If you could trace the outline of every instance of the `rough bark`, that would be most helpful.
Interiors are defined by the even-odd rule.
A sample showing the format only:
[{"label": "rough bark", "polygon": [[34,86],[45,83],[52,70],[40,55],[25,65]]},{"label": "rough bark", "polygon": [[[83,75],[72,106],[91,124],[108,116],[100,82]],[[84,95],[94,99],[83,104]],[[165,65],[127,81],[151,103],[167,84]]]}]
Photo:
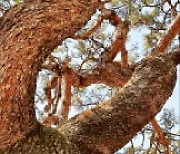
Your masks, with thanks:
[{"label": "rough bark", "polygon": [[45,1],[39,0],[37,1],[29,1],[14,7],[8,12],[4,16],[0,24],[0,131],[0,149],[4,149],[11,146],[5,153],[11,153],[15,154],[24,153],[74,153],[72,154],[81,153],[112,153],[124,145],[152,118],[159,112],[166,100],[170,95],[174,86],[176,75],[176,66],[178,62],[178,55],[174,56],[167,55],[159,57],[149,57],[137,65],[131,79],[111,100],[102,104],[91,110],[85,112],[73,118],[62,126],[59,130],[60,133],[54,130],[44,127],[36,122],[34,111],[34,95],[36,83],[36,77],[42,63],[49,53],[66,38],[72,36],[76,31],[82,27],[99,6],[100,2],[97,0],[59,0]]},{"label": "rough bark", "polygon": [[93,152],[91,153],[112,153],[116,151],[121,147],[122,147],[146,124],[158,113],[165,103],[167,99],[171,94],[176,80],[176,67],[177,61],[180,61],[180,50],[179,53],[172,56],[168,55],[160,57],[151,57],[144,60],[139,64],[136,67],[131,78],[125,86],[110,100],[101,104],[96,107],[81,114],[71,119],[68,123],[63,125],[60,129],[60,132],[65,135],[68,134],[69,140],[79,146],[78,148],[83,151],[90,148]]},{"label": "rough bark", "polygon": [[102,154],[100,153],[109,154],[115,152],[124,145],[146,124],[158,113],[169,96],[170,96],[176,80],[176,65],[180,63],[180,51],[171,54],[167,54],[156,58],[152,57],[146,59],[137,65],[132,77],[126,85],[109,101],[103,103],[93,109],[86,111],[63,124],[61,128],[57,131],[43,126],[39,124],[37,126],[33,131],[22,140],[18,142],[5,152],[5,154],[15,154],[24,153],[28,154],[45,153],[49,154],[53,153],[84,154]]},{"label": "rough bark", "polygon": [[0,96],[0,148],[4,148],[20,139],[34,127],[36,122],[34,111],[34,95],[36,84],[36,77],[42,63],[46,56],[66,38],[71,36],[79,29],[83,26],[95,11],[99,4],[98,0],[80,0],[82,1],[74,0],[60,0],[44,1],[39,0],[20,4],[14,7],[5,14],[0,24]]}]

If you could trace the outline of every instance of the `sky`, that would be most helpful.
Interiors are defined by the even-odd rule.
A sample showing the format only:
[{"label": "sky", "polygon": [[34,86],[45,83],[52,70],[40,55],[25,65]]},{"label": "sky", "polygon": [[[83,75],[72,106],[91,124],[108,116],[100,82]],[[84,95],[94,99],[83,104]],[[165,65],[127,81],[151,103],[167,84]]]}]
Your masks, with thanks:
[{"label": "sky", "polygon": [[[132,29],[131,29],[129,34],[128,39],[126,44],[127,50],[131,51],[132,48],[136,47],[136,52],[137,50],[139,54],[139,57],[136,57],[138,61],[139,60],[142,59],[144,55],[144,48],[143,44],[144,40],[143,41],[144,37],[142,36],[149,33],[149,31],[147,28],[143,27],[138,27],[140,28]],[[156,117],[156,119],[160,119],[161,116],[164,109],[174,110],[175,115],[180,118],[180,65],[176,68],[178,68],[177,77],[178,77],[177,80],[176,85],[170,98],[169,98],[159,114]],[[70,118],[78,113],[76,109],[76,108],[71,107]],[[69,45],[69,49],[73,48],[72,49],[73,53],[75,50],[73,44]],[[137,144],[141,143],[142,139],[137,139],[136,142]],[[177,125],[177,127],[173,130],[175,131],[179,129],[180,130]],[[111,30],[107,30],[107,34],[109,31]],[[110,27],[110,29],[112,28],[114,27]],[[147,144],[149,143],[147,140]]]},{"label": "sky", "polygon": [[[172,95],[167,101],[164,107],[162,108],[174,109],[176,115],[180,117],[180,65],[178,65],[177,68],[178,69],[177,74],[177,80],[176,85],[173,91]],[[137,49],[138,51],[143,53],[142,48],[143,50],[143,36],[144,34],[148,34],[149,33],[148,29],[144,28],[140,28],[132,30],[132,33],[126,46],[127,46],[127,48],[131,49],[132,47],[137,45],[138,43],[138,47]],[[139,58],[140,59],[144,56],[142,55],[141,57],[141,54]]]},{"label": "sky", "polygon": [[[174,111],[175,114],[178,120],[179,118],[180,120],[180,66],[179,64],[177,67],[177,79],[176,84],[172,93],[172,94],[166,102],[164,106],[161,111],[161,112],[158,113],[155,118],[158,120],[160,120],[161,117],[164,110],[164,109],[168,109],[172,111]],[[137,59],[138,61],[142,59],[143,57],[144,48],[143,43],[143,35],[149,33],[149,31],[148,29],[144,27],[139,27],[141,28],[131,29],[131,31],[128,40],[128,41],[126,44],[127,49],[130,50],[135,46],[138,48],[136,48],[138,52],[139,53],[140,53],[138,58]],[[136,146],[141,145],[142,140],[142,136],[140,136],[133,140],[135,145]],[[176,127],[172,129],[173,132],[171,133],[177,133],[180,129],[180,125],[177,125]],[[145,147],[148,147],[149,145],[149,140],[146,139],[145,143]],[[123,149],[117,152],[123,153]],[[131,146],[129,143],[127,146]],[[179,119],[179,124],[180,122],[180,121]]]},{"label": "sky", "polygon": [[[178,68],[177,75],[177,81],[172,94],[170,98],[167,101],[162,110],[156,117],[157,119],[161,119],[160,118],[162,114],[162,111],[166,108],[172,110],[174,110],[175,115],[180,119],[180,65],[176,67]],[[136,48],[138,52],[141,52],[144,47],[143,46],[143,35],[149,33],[149,30],[147,28],[143,27],[144,28],[140,27],[142,28],[132,29],[130,30],[130,34],[128,38],[128,41],[126,45],[127,49],[130,50],[135,46],[137,46],[137,48]],[[71,117],[76,114],[77,114],[76,110],[72,109],[71,112]],[[142,140],[140,139],[138,139],[136,140],[137,144],[140,144]],[[144,56],[141,54],[139,54],[139,56],[138,60],[139,60]],[[180,130],[180,125],[179,128],[177,127],[173,129],[175,132],[179,129]],[[43,84],[44,86],[44,83],[37,86],[41,87],[41,88],[38,89],[42,89]],[[147,144],[148,146],[148,142],[147,140]],[[176,0],[173,1],[176,2]],[[111,28],[113,28],[112,26]]]}]

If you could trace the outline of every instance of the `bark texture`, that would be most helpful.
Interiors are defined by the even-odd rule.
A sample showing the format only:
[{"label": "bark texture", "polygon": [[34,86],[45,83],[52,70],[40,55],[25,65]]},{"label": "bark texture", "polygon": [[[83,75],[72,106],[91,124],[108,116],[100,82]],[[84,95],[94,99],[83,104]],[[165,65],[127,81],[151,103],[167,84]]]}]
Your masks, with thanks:
[{"label": "bark texture", "polygon": [[[4,154],[47,154],[81,154],[76,145],[71,142],[68,141],[66,137],[59,133],[57,130],[40,125],[38,125],[34,130],[29,133],[26,137],[15,144],[10,148],[3,153]],[[88,153],[83,153],[86,154]]]},{"label": "bark texture", "polygon": [[91,16],[96,10],[99,4],[98,0],[56,0],[49,1],[41,0],[31,1],[17,5],[6,13],[1,21],[0,26],[0,96],[0,148],[5,148],[20,139],[32,129],[36,124],[34,108],[34,97],[36,78],[38,72],[45,57],[66,38],[71,36],[86,23]]},{"label": "bark texture", "polygon": [[45,127],[39,124],[37,126],[31,133],[11,147],[11,148],[4,152],[4,154],[15,154],[24,153],[29,154],[44,153],[50,154],[54,153],[65,154],[63,153],[72,154],[108,154],[113,153],[123,146],[145,125],[158,113],[171,93],[173,89],[176,79],[176,65],[180,63],[180,51],[173,54],[167,54],[156,57],[152,57],[145,59],[137,65],[131,79],[129,81],[111,100],[103,103],[98,106],[79,115],[78,115],[62,125],[62,126],[58,131],[51,128]]},{"label": "bark texture", "polygon": [[180,50],[176,56],[167,54],[163,56],[154,57],[150,57],[143,60],[137,65],[133,74],[131,78],[123,88],[110,100],[101,104],[100,105],[77,116],[71,119],[68,123],[63,125],[60,129],[60,132],[65,135],[67,134],[70,141],[76,144],[81,151],[83,151],[87,149],[91,149],[92,153],[108,153],[106,154],[113,153],[126,144],[137,132],[141,130],[143,126],[147,124],[160,110],[163,106],[168,98],[171,94],[176,80],[176,71],[177,57],[180,58]]},{"label": "bark texture", "polygon": [[158,113],[169,96],[170,96],[175,83],[176,75],[176,67],[178,59],[167,54],[159,57],[150,57],[144,60],[137,65],[131,79],[110,101],[103,103],[95,108],[87,111],[73,118],[65,124],[57,131],[38,124],[35,118],[34,104],[34,95],[36,83],[36,77],[42,63],[49,53],[62,42],[65,38],[70,37],[79,29],[83,26],[99,6],[99,0],[39,0],[35,1],[28,1],[12,8],[10,11],[5,14],[0,24],[0,131],[0,149],[4,149],[10,147],[5,153],[15,154],[26,153],[45,153],[49,154],[56,153],[66,153],[71,154],[85,153],[83,154],[113,153],[128,142],[145,124]]}]

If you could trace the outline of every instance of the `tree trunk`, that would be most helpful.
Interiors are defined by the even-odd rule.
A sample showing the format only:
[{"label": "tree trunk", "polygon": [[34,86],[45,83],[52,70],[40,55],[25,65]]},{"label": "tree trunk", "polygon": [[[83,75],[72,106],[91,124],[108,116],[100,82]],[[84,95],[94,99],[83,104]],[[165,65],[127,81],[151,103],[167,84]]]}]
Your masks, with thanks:
[{"label": "tree trunk", "polygon": [[36,84],[36,79],[38,71],[40,70],[41,64],[50,52],[62,42],[65,38],[70,37],[79,29],[81,28],[96,10],[99,4],[97,0],[84,0],[80,1],[76,0],[72,1],[68,0],[61,1],[63,0],[43,1],[39,0],[20,4],[14,7],[8,12],[4,16],[0,24],[0,90],[0,115],[1,113],[0,122],[0,148],[4,148],[8,145],[11,145],[31,131],[31,130],[36,124],[34,108],[34,96]]},{"label": "tree trunk", "polygon": [[158,113],[171,93],[175,83],[177,59],[174,55],[167,55],[156,58],[147,58],[137,65],[131,79],[110,101],[103,103],[95,108],[87,111],[73,118],[66,123],[57,131],[39,124],[35,119],[34,98],[36,83],[36,78],[42,63],[50,52],[60,44],[65,38],[70,37],[79,29],[82,27],[101,4],[99,0],[56,0],[48,1],[39,0],[35,1],[28,1],[14,7],[5,14],[0,24],[0,131],[0,149],[6,153],[18,154],[21,153],[68,153],[72,154],[81,153],[113,153],[128,142],[134,135]]}]

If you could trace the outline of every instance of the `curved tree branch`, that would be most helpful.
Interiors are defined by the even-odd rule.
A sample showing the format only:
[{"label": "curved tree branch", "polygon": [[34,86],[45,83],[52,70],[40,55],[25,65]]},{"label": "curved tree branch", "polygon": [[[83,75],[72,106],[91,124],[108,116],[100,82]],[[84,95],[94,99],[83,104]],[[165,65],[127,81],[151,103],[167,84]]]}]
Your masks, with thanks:
[{"label": "curved tree branch", "polygon": [[25,136],[36,125],[34,103],[34,96],[36,84],[36,77],[42,63],[47,55],[65,39],[72,36],[79,29],[84,25],[96,10],[100,4],[100,0],[83,0],[63,1],[59,0],[45,1],[38,0],[36,1],[28,1],[15,6],[4,15],[0,24],[0,96],[0,148],[6,148]]},{"label": "curved tree branch", "polygon": [[[59,130],[63,135],[68,134],[69,140],[77,145],[83,152],[86,148],[91,149],[92,153],[112,153],[116,151],[120,148],[124,146],[131,138],[158,113],[165,103],[167,99],[171,94],[176,80],[176,60],[173,59],[174,55],[167,54],[162,56],[144,59],[141,63],[136,66],[135,70],[131,78],[124,87],[109,100],[73,118],[68,122],[62,126]],[[180,55],[180,51],[175,54]]]},{"label": "curved tree branch", "polygon": [[[143,60],[137,65],[131,79],[127,83],[111,100],[104,103],[73,118],[62,126],[59,130],[62,135],[52,132],[37,123],[35,119],[34,97],[36,82],[36,77],[40,68],[42,63],[50,52],[66,38],[73,36],[76,31],[82,27],[95,11],[101,2],[98,0],[75,0],[71,1],[63,0],[58,0],[46,1],[39,0],[35,1],[28,1],[12,8],[2,19],[0,25],[0,116],[0,149],[5,149],[20,140],[21,142],[19,152],[33,153],[31,151],[38,151],[38,144],[44,144],[43,148],[47,147],[50,148],[50,144],[56,147],[60,147],[69,145],[78,147],[78,151],[86,153],[89,149],[92,153],[112,153],[124,145],[152,118],[158,113],[167,99],[170,95],[174,86],[176,78],[176,66],[180,61],[176,58],[179,53],[175,56],[167,54],[155,57],[150,57]],[[30,144],[32,140],[24,140],[29,138],[33,140],[34,145]],[[27,144],[32,148],[27,152]],[[47,142],[41,142],[47,140],[50,135],[47,145]]]}]

